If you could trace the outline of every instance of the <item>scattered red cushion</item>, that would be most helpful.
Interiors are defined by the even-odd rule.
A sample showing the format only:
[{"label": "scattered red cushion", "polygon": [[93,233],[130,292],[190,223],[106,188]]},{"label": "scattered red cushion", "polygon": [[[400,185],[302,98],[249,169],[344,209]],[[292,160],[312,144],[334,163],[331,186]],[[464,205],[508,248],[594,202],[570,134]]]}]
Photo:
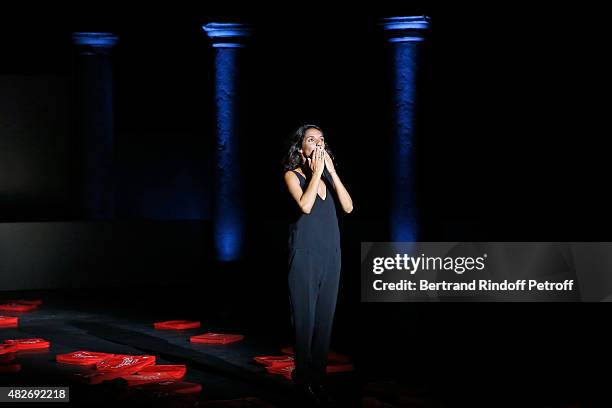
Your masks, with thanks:
[{"label": "scattered red cushion", "polygon": [[169,321],[161,322],[154,323],[154,328],[160,330],[181,330],[198,328],[202,325],[199,321],[177,320],[173,320]]},{"label": "scattered red cushion", "polygon": [[8,328],[17,327],[18,325],[18,317],[2,316],[0,316],[0,328]]},{"label": "scattered red cushion", "polygon": [[206,333],[201,335],[191,336],[190,341],[194,343],[213,344],[226,344],[236,342],[241,340],[245,337],[243,335],[235,334]]},{"label": "scattered red cushion", "polygon": [[180,379],[184,377],[186,373],[186,365],[151,365],[144,368],[137,373],[140,374],[148,374],[158,372],[167,373],[171,375],[176,379]]},{"label": "scattered red cushion", "polygon": [[156,358],[155,356],[145,355],[140,355],[136,356],[132,355],[127,355],[117,354],[112,357],[96,363],[96,368],[101,371],[127,370],[132,371],[129,374],[136,372],[147,366],[155,364]]},{"label": "scattered red cushion", "polygon": [[56,356],[56,361],[60,363],[78,365],[92,365],[114,356],[114,354],[108,353],[103,353],[87,351],[78,351],[59,355]]},{"label": "scattered red cushion", "polygon": [[291,356],[283,355],[285,356],[255,356],[255,361],[266,366],[279,365],[293,364],[295,359]]},{"label": "scattered red cushion", "polygon": [[20,312],[29,311],[33,310],[37,308],[37,305],[27,304],[18,303],[12,302],[13,303],[8,303],[0,304],[0,311],[9,311]]},{"label": "scattered red cushion", "polygon": [[274,365],[266,367],[266,369],[270,374],[281,375],[285,377],[286,379],[291,380],[291,375],[293,371],[295,368],[295,364],[287,364],[285,365]]},{"label": "scattered red cushion", "polygon": [[21,366],[19,363],[15,363],[15,364],[4,365],[0,365],[0,373],[13,373],[21,371]]},{"label": "scattered red cushion", "polygon": [[148,383],[156,382],[169,381],[173,381],[177,379],[171,373],[167,372],[152,372],[143,374],[139,373],[120,377],[127,381],[128,387],[136,386]]},{"label": "scattered red cushion", "polygon": [[163,381],[161,382],[149,383],[133,387],[134,390],[149,392],[155,393],[156,396],[161,397],[175,395],[180,395],[193,394],[201,392],[202,388],[200,384],[190,383],[191,382],[171,381]]},{"label": "scattered red cushion", "polygon": [[149,365],[155,364],[155,356],[145,355],[134,356],[118,354],[96,363],[97,370],[89,373],[79,373],[75,374],[77,378],[89,384],[98,384],[104,381],[107,381],[133,374],[139,371],[143,368]]},{"label": "scattered red cushion", "polygon": [[50,347],[50,341],[40,338],[28,338],[26,339],[13,339],[5,340],[6,344],[11,344],[17,346],[18,351],[25,350],[33,350],[46,349]]},{"label": "scattered red cushion", "polygon": [[0,355],[8,354],[9,353],[13,353],[17,351],[18,351],[17,345],[13,344],[0,344]]}]

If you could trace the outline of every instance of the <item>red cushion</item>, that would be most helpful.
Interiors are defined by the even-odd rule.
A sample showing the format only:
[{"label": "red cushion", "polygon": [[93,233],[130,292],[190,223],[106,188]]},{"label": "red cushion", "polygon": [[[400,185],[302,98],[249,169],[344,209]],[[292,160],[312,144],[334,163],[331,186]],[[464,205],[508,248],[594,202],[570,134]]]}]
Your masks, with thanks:
[{"label": "red cushion", "polygon": [[279,365],[293,364],[295,359],[291,356],[283,355],[285,356],[260,356],[254,357],[255,361],[266,366]]},{"label": "red cushion", "polygon": [[98,384],[102,382],[111,380],[136,373],[146,366],[151,365],[155,363],[155,356],[143,355],[136,356],[128,355],[118,354],[97,363],[96,364],[97,370],[85,373],[80,373],[74,374],[77,378],[89,384]]},{"label": "red cushion", "polygon": [[13,353],[17,351],[18,351],[17,345],[13,344],[0,344],[0,355],[8,354],[9,353]]},{"label": "red cushion", "polygon": [[274,365],[267,367],[266,368],[266,369],[270,374],[281,375],[285,377],[286,379],[291,380],[291,374],[294,369],[295,369],[295,364],[288,364],[284,365]]},{"label": "red cushion", "polygon": [[11,339],[5,340],[5,344],[12,344],[17,346],[18,351],[25,350],[32,350],[45,349],[50,347],[50,341],[40,338],[28,338],[26,339]]},{"label": "red cushion", "polygon": [[18,327],[18,317],[4,316],[0,316],[0,328]]},{"label": "red cushion", "polygon": [[181,330],[198,328],[202,325],[199,321],[177,320],[170,320],[172,321],[158,322],[154,323],[154,328],[161,330]]},{"label": "red cushion", "polygon": [[149,373],[142,374],[138,373],[120,377],[127,381],[128,387],[136,386],[148,383],[166,381],[172,381],[177,379],[171,373],[165,372],[153,372]]},{"label": "red cushion", "polygon": [[114,356],[114,354],[108,353],[103,353],[87,351],[77,351],[75,352],[58,355],[56,357],[56,361],[62,363],[66,364],[81,365],[92,365]]},{"label": "red cushion", "polygon": [[137,372],[147,366],[155,364],[156,358],[155,356],[147,355],[130,355],[116,354],[114,356],[96,363],[96,368],[100,371],[130,371],[125,373],[125,375]]},{"label": "red cushion", "polygon": [[184,377],[186,373],[186,365],[151,365],[144,368],[137,373],[140,374],[146,374],[158,372],[167,373],[173,376],[174,378],[179,379]]},{"label": "red cushion", "polygon": [[204,333],[204,334],[190,337],[190,341],[194,343],[213,344],[226,344],[236,342],[241,340],[245,337],[243,335],[235,334]]},{"label": "red cushion", "polygon": [[0,304],[0,311],[16,311],[18,312],[29,311],[33,310],[37,308],[37,305],[32,305],[17,303],[3,303],[5,304]]}]

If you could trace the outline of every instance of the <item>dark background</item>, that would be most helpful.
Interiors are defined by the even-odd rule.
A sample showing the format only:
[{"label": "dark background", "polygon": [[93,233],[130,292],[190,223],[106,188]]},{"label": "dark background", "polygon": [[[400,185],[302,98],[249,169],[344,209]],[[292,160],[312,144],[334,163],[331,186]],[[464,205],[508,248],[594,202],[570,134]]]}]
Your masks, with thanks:
[{"label": "dark background", "polygon": [[[429,14],[433,21],[422,64],[419,128],[419,177],[425,239],[437,240],[455,237],[506,240],[596,240],[605,237],[605,215],[609,202],[602,184],[606,176],[606,154],[598,96],[603,95],[604,56],[600,48],[604,33],[593,8],[578,9],[468,6],[441,8],[408,2],[402,6],[364,7],[340,12],[314,6],[290,10],[238,6],[156,7],[125,9],[113,3],[93,13],[86,6],[60,9],[34,4],[8,10],[2,17],[2,104],[3,120],[1,220],[6,221],[62,220],[77,219],[68,172],[70,161],[72,51],[70,34],[75,31],[112,31],[121,37],[114,50],[115,82],[116,158],[118,171],[117,212],[118,219],[210,219],[211,150],[214,142],[213,53],[200,25],[217,19],[251,22],[256,30],[243,60],[244,134],[249,153],[247,173],[275,180],[285,137],[300,123],[311,121],[323,126],[357,204],[352,220],[384,222],[389,197],[388,152],[390,133],[391,64],[377,23],[380,16]],[[273,181],[254,184],[258,193],[271,199],[249,202],[258,221],[262,215],[272,217],[283,193]],[[578,17],[588,15],[589,23]]]},{"label": "dark background", "polygon": [[[359,304],[358,268],[359,242],[388,240],[392,73],[387,46],[376,24],[381,16],[428,14],[432,28],[423,53],[417,140],[419,196],[422,211],[423,241],[608,241],[610,223],[608,140],[609,132],[603,111],[606,29],[597,10],[589,6],[546,7],[461,5],[445,8],[407,2],[403,5],[354,8],[333,11],[323,6],[282,9],[235,6],[136,6],[131,11],[115,3],[94,11],[86,5],[64,10],[38,5],[2,13],[0,28],[0,216],[4,249],[0,261],[5,289],[36,289],[129,284],[144,279],[153,285],[196,283],[208,294],[216,271],[211,257],[212,155],[214,143],[213,51],[200,25],[222,19],[253,23],[254,35],[242,58],[243,134],[245,138],[249,244],[246,281],[258,293],[275,290],[260,307],[276,311],[279,323],[286,317],[282,251],[286,231],[282,214],[286,199],[279,168],[286,136],[303,122],[320,123],[337,157],[338,171],[354,199],[355,211],[341,220],[344,256],[343,283],[337,317],[336,347],[360,355],[368,374],[401,376],[463,384],[466,367],[477,367],[478,379],[502,388],[541,389],[562,393],[583,391],[586,375],[605,360],[597,325],[586,318],[603,313],[591,305],[471,305]],[[80,218],[71,171],[72,104],[71,97],[73,50],[69,34],[75,31],[112,31],[121,37],[113,52],[115,72],[115,145],[117,177],[117,221],[109,223],[88,223]],[[97,267],[111,269],[109,280],[90,281],[82,276],[83,266],[94,276]],[[245,298],[237,304],[247,306],[255,298]],[[60,248],[67,256],[50,256]]]}]

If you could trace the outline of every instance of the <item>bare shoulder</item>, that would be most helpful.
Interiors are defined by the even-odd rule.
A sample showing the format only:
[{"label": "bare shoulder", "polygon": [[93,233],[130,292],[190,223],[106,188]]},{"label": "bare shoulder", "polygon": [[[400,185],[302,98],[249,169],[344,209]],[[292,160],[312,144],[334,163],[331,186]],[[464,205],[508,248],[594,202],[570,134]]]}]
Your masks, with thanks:
[{"label": "bare shoulder", "polygon": [[304,173],[298,168],[295,169],[286,171],[284,176],[286,180],[291,179],[297,179],[299,182],[299,178],[297,174],[294,173],[297,173],[303,177],[305,177]]},{"label": "bare shoulder", "polygon": [[297,176],[292,170],[289,170],[285,172],[284,177],[285,181],[289,183],[294,183],[292,182],[297,181],[299,184],[299,180]]},{"label": "bare shoulder", "polygon": [[290,170],[285,172],[284,177],[285,182],[287,186],[290,190],[294,189],[301,191],[303,190],[301,180],[297,173],[301,174],[300,170],[295,169],[297,170]]}]

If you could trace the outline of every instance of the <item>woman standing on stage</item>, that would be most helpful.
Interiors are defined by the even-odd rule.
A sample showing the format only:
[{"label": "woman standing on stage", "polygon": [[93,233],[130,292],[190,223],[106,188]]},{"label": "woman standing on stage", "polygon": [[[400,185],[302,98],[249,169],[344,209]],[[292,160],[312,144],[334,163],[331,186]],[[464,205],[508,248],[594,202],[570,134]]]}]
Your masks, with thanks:
[{"label": "woman standing on stage", "polygon": [[295,209],[289,228],[288,248],[289,252],[289,268],[288,281],[293,324],[295,331],[295,369],[292,375],[297,386],[311,400],[321,402],[327,398],[324,384],[341,268],[340,236],[336,211],[337,204],[346,213],[353,212],[352,200],[336,171],[321,128],[315,125],[305,125],[298,128],[289,141],[289,149],[284,161],[284,178]]}]

